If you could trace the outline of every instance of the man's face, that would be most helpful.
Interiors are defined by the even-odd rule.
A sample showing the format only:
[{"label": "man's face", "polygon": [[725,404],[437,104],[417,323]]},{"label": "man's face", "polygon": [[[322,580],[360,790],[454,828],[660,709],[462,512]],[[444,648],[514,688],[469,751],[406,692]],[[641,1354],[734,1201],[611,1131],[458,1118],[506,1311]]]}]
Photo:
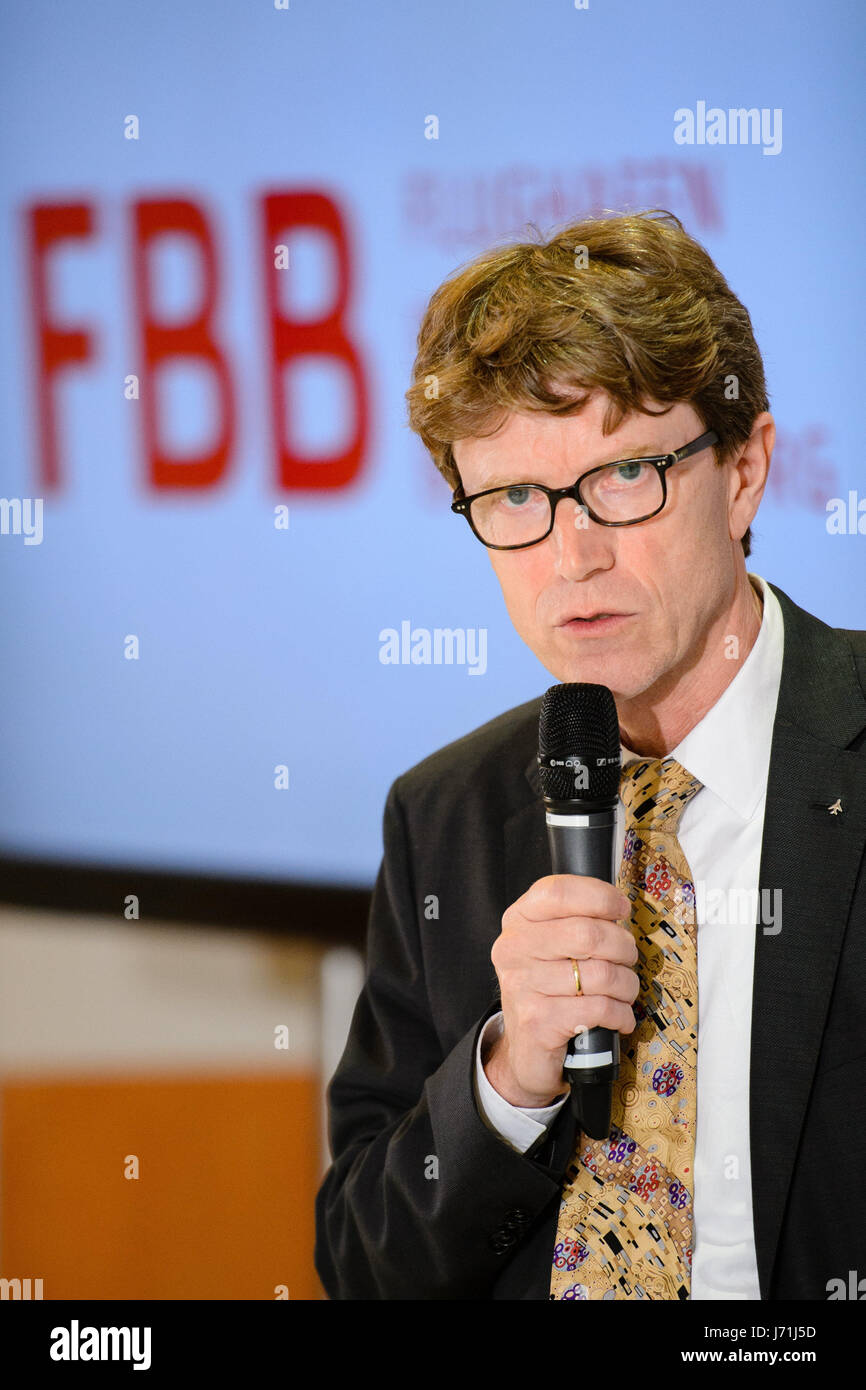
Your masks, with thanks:
[{"label": "man's face", "polygon": [[[603,683],[624,701],[656,688],[665,692],[702,659],[704,634],[732,601],[742,550],[729,532],[729,514],[735,490],[735,469],[717,465],[710,447],[667,470],[667,502],[659,515],[632,527],[605,527],[594,522],[569,498],[558,503],[553,533],[538,544],[517,551],[488,551],[515,629],[549,672],[561,681]],[[570,485],[592,467],[619,459],[675,451],[706,431],[692,407],[680,402],[663,416],[632,414],[610,435],[601,434],[607,396],[596,391],[579,415],[559,418],[542,413],[512,413],[496,436],[456,441],[454,455],[467,496],[496,484],[538,482],[557,488]],[[597,613],[617,615],[612,621],[579,621]]]}]

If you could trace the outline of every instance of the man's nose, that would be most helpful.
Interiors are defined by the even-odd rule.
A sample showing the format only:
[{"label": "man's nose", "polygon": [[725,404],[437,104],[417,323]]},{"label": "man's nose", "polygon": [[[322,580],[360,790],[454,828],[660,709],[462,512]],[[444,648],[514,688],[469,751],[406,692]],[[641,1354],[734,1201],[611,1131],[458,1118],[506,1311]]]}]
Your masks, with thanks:
[{"label": "man's nose", "polygon": [[593,521],[583,507],[574,499],[565,496],[557,505],[553,531],[550,539],[553,545],[557,571],[564,577],[574,581],[584,578],[597,570],[611,568],[615,553],[615,528],[607,528]]}]

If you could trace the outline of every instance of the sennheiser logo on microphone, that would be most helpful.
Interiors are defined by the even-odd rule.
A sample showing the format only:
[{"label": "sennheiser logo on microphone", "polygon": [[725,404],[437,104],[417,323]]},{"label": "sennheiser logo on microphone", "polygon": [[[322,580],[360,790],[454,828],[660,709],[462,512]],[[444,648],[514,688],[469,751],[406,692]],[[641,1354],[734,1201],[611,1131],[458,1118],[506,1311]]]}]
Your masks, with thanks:
[{"label": "sennheiser logo on microphone", "polygon": [[573,756],[563,759],[543,759],[540,755],[538,759],[539,766],[550,768],[563,767],[573,772],[573,787],[575,791],[584,791],[589,789],[589,768],[583,763],[579,757]]},{"label": "sennheiser logo on microphone", "polygon": [[[571,756],[565,759],[545,758],[539,755],[538,760],[539,765],[550,767],[565,767],[582,769],[586,767],[579,756]],[[598,767],[621,764],[621,757],[598,757],[593,760],[594,766]]]},{"label": "sennheiser logo on microphone", "polygon": [[596,770],[613,765],[621,765],[621,757],[602,756],[584,762],[579,755],[572,755],[564,759],[560,758],[546,757],[539,755],[537,760],[540,768],[549,769],[563,768],[569,770],[573,775],[573,788],[575,792],[590,790],[590,761]]}]

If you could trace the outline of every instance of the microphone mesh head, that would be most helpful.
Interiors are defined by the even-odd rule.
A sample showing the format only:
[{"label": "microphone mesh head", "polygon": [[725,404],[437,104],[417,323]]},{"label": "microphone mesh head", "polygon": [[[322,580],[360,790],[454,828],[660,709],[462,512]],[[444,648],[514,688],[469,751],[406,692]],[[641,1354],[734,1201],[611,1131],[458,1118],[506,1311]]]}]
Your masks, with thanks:
[{"label": "microphone mesh head", "polygon": [[599,801],[614,800],[618,797],[621,768],[621,747],[617,712],[612,692],[606,686],[586,683],[565,683],[551,686],[543,698],[539,722],[539,742],[538,765],[542,793],[546,799],[560,801]]}]

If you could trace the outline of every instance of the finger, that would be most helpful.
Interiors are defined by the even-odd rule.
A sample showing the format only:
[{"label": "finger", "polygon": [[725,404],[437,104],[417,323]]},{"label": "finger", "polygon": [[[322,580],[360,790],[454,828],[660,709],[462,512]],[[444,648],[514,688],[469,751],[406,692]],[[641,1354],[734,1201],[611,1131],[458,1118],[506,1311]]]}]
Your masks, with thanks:
[{"label": "finger", "polygon": [[528,921],[545,921],[569,916],[598,917],[613,920],[630,917],[631,907],[630,899],[613,885],[591,877],[569,874],[550,875],[536,881],[515,904]]},{"label": "finger", "polygon": [[[581,989],[579,997],[604,996],[632,1004],[640,992],[640,981],[634,970],[624,965],[614,963],[608,960],[589,959],[577,962]],[[563,985],[562,993],[567,994],[575,985],[574,973],[570,960],[562,963],[560,978]]]},{"label": "finger", "polygon": [[[541,995],[547,999],[566,999],[602,995],[632,1004],[640,992],[640,981],[635,971],[627,966],[604,960],[577,961],[581,992],[577,995],[573,968],[570,960],[534,961],[520,972],[519,986],[521,993]],[[505,992],[510,998],[515,992],[514,985],[510,980]]]},{"label": "finger", "polygon": [[627,1036],[632,1034],[636,1026],[635,1016],[629,1004],[602,995],[586,996],[584,1001],[578,999],[577,1003],[584,1006],[578,1015],[578,1021],[575,1032],[581,1027],[589,1028],[601,1027],[622,1033]]},{"label": "finger", "polygon": [[560,1037],[566,1040],[584,1029],[602,1027],[628,1035],[635,1031],[636,1021],[632,1008],[626,1002],[603,995],[590,995],[569,1001],[561,1000],[549,1000],[547,1006],[550,1013],[550,1023]]},{"label": "finger", "polygon": [[532,941],[532,953],[539,959],[575,958],[579,961],[593,958],[610,960],[615,963],[630,966],[637,963],[639,952],[632,930],[615,922],[592,918],[573,918],[553,923],[545,931],[536,933]]}]

